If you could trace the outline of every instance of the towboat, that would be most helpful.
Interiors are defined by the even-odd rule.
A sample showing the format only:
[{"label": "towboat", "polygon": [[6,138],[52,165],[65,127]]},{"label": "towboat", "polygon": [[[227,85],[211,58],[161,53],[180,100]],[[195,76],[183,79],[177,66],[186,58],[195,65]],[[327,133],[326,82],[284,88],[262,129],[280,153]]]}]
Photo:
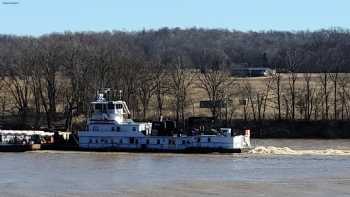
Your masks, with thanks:
[{"label": "towboat", "polygon": [[[155,124],[148,122],[136,122],[129,118],[130,112],[125,101],[121,100],[109,100],[108,92],[98,93],[97,100],[91,103],[91,114],[87,122],[86,129],[78,132],[79,150],[107,151],[147,152],[159,152],[202,153],[219,152],[238,153],[247,151],[251,148],[250,141],[250,133],[247,131],[239,135],[234,135],[229,128],[224,128],[214,134],[190,134],[188,135],[176,133],[166,133],[156,131]],[[158,124],[165,124],[165,122],[158,122]]]}]

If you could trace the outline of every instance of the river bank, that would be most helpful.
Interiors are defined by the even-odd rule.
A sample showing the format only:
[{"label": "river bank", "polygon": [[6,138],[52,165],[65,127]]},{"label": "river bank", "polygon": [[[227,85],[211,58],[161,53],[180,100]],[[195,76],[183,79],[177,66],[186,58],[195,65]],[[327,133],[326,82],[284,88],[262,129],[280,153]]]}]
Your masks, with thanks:
[{"label": "river bank", "polygon": [[[189,125],[187,120],[185,124],[180,122],[176,125],[186,125],[185,131],[189,132],[193,129],[191,127],[199,128],[203,124],[207,130],[214,127],[217,128],[232,128],[234,132],[243,134],[245,129],[251,129],[251,138],[275,138],[320,139],[350,139],[350,120],[312,120],[308,121],[302,120],[297,120],[293,121],[289,120],[263,120],[259,121],[249,120],[235,119],[226,124],[224,120],[219,121],[215,124],[209,121],[204,123],[198,123],[194,125]],[[31,127],[18,124],[15,121],[10,124],[3,123],[0,128],[1,129],[16,129],[14,130],[33,129]],[[79,125],[75,128],[72,129],[76,131],[83,129],[85,124],[86,123]],[[57,128],[58,130],[61,128]]]},{"label": "river bank", "polygon": [[275,120],[253,121],[235,120],[231,122],[231,127],[237,130],[241,130],[247,128],[251,130],[251,134],[252,138],[295,138],[318,139],[350,139],[350,121],[330,121],[332,120],[324,121],[303,121]]}]

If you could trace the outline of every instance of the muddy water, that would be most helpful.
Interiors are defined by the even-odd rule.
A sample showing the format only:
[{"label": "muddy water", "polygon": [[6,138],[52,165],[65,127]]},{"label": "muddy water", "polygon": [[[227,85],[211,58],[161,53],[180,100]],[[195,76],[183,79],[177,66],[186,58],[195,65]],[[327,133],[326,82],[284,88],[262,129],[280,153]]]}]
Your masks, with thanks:
[{"label": "muddy water", "polygon": [[249,153],[233,155],[229,154],[213,154],[205,155],[183,154],[146,154],[122,153],[55,152],[0,153],[0,196],[88,196],[312,196],[350,196],[350,140],[257,140],[252,143],[257,147]]}]

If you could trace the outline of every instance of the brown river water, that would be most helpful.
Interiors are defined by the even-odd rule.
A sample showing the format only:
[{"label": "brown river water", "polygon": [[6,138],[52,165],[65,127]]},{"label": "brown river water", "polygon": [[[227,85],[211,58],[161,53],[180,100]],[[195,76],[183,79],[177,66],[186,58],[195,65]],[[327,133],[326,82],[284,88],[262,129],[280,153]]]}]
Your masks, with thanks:
[{"label": "brown river water", "polygon": [[109,196],[232,196],[281,196],[285,197],[294,196],[306,196],[310,197],[327,196],[350,196],[350,140],[301,140],[253,140],[252,144],[256,147],[250,153],[238,154],[167,154],[137,153],[105,153],[83,152],[44,151],[20,153],[0,153],[0,196],[21,197],[47,196],[60,197],[72,196],[76,197]]}]

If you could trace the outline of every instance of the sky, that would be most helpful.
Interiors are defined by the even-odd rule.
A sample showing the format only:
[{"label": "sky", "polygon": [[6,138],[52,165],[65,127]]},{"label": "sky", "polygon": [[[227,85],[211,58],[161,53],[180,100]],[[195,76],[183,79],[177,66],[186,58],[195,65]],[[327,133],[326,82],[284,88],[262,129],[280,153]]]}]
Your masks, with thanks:
[{"label": "sky", "polygon": [[[75,31],[104,31],[109,30],[136,31],[146,29],[158,29],[164,27],[172,27],[189,28],[193,27],[210,28],[222,28],[232,30],[250,31],[285,30],[291,31],[304,30],[314,30],[337,27],[350,28],[350,0],[0,0],[0,34],[30,35],[37,36],[54,32]],[[12,5],[7,5],[2,2],[16,1],[20,4]]]}]

